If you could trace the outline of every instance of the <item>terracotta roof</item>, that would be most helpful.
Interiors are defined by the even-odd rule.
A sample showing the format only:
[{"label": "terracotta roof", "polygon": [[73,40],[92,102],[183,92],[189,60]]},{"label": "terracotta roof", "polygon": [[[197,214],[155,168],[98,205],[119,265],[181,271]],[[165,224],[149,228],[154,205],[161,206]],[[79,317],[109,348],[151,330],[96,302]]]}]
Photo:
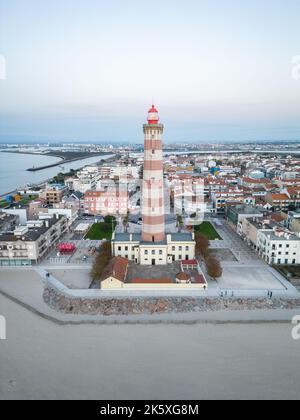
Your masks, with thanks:
[{"label": "terracotta roof", "polygon": [[245,182],[251,184],[263,184],[268,183],[271,181],[268,179],[264,179],[266,178],[260,179],[253,179],[248,177],[244,177],[246,178],[243,178],[243,182]]},{"label": "terracotta roof", "polygon": [[278,222],[278,223],[283,221],[286,220],[286,216],[285,218],[282,214],[276,213],[272,213],[274,214],[271,214],[270,218],[276,222]]},{"label": "terracotta roof", "polygon": [[113,259],[113,263],[111,271],[111,276],[123,282],[124,282],[126,277],[128,264],[130,262],[125,258],[121,257],[117,257]]},{"label": "terracotta roof", "polygon": [[194,283],[203,284],[207,283],[206,282],[204,276],[195,271],[194,270],[191,274],[191,275],[193,279]]},{"label": "terracotta roof", "polygon": [[191,276],[190,278],[190,275],[185,272],[181,272],[176,275],[176,279],[183,280],[190,280]]},{"label": "terracotta roof", "polygon": [[273,200],[289,200],[289,198],[286,194],[282,194],[278,193],[279,194],[271,194],[272,201]]},{"label": "terracotta roof", "polygon": [[299,187],[293,186],[295,187],[288,187],[287,190],[289,194],[293,195],[295,194],[299,194],[300,192],[300,187]]},{"label": "terracotta roof", "polygon": [[185,265],[198,265],[198,261],[195,259],[191,260],[182,260],[181,263]]}]

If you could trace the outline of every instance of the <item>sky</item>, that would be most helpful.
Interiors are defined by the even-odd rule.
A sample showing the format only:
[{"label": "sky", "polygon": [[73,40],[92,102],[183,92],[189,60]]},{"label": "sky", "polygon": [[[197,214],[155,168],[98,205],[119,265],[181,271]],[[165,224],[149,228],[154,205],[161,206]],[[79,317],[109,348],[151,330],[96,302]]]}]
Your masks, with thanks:
[{"label": "sky", "polygon": [[[299,0],[124,0],[0,0],[0,142],[27,141],[41,141],[116,142],[143,143],[142,128],[148,109],[153,101],[160,112],[161,121],[165,124],[165,143],[182,142],[212,142],[268,140],[300,140],[300,4]],[[2,71],[5,62],[5,79]]]}]

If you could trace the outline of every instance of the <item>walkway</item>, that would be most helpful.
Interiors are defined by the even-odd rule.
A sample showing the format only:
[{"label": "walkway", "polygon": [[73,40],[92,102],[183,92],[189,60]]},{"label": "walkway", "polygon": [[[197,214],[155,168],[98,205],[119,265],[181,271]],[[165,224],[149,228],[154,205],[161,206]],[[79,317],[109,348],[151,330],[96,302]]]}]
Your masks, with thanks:
[{"label": "walkway", "polygon": [[[123,323],[180,322],[243,322],[266,321],[290,321],[293,316],[299,314],[299,309],[291,310],[228,311],[210,312],[201,312],[178,314],[141,315],[119,316],[101,316],[79,315],[66,315],[53,310],[45,304],[42,297],[43,293],[46,272],[43,268],[39,267],[34,269],[26,268],[8,268],[0,271],[0,293],[43,317],[62,324],[99,323]],[[127,291],[123,292],[117,291],[102,291],[103,297],[118,298],[130,297],[151,296],[180,296],[185,297],[192,296],[215,297],[219,296],[220,292],[216,284],[211,286],[209,291],[205,292],[200,292],[199,290],[179,291]],[[237,296],[261,297],[265,295],[262,292],[256,293],[253,291],[243,291],[240,295],[234,294]],[[290,290],[287,294],[276,292],[274,296],[299,297],[298,292]],[[88,291],[92,294],[94,290]],[[79,294],[84,291],[78,291]]]}]

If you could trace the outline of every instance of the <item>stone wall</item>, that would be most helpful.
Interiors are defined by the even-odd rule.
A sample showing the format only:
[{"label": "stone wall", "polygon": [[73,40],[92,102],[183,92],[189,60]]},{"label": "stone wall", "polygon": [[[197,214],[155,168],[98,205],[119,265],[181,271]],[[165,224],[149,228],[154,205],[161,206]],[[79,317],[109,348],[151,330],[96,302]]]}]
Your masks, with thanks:
[{"label": "stone wall", "polygon": [[262,298],[258,299],[240,298],[203,298],[199,297],[195,298],[189,297],[144,297],[122,298],[82,296],[72,294],[72,291],[61,290],[48,283],[44,291],[44,300],[52,309],[66,314],[97,315],[125,315],[144,314],[185,313],[233,310],[250,310],[273,309],[291,309],[300,308],[300,299],[283,299],[275,298],[271,300]]}]

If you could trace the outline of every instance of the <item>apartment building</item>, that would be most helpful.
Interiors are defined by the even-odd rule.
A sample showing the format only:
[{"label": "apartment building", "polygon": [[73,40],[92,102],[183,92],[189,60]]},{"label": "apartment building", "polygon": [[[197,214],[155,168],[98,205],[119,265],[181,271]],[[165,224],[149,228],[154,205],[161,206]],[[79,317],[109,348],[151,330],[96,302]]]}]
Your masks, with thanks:
[{"label": "apartment building", "polygon": [[129,207],[129,195],[127,190],[117,189],[114,188],[107,191],[89,191],[85,193],[84,200],[84,213],[92,215],[126,215],[128,211]]},{"label": "apartment building", "polygon": [[293,205],[293,201],[287,194],[283,193],[270,193],[266,195],[265,200],[270,204],[271,204],[274,210],[288,210],[291,205]]},{"label": "apartment building", "polygon": [[0,266],[18,266],[35,264],[41,261],[51,249],[53,249],[62,235],[67,231],[68,227],[67,219],[63,216],[56,215],[55,217],[47,216],[44,219],[35,221],[28,222],[26,226],[19,226],[13,231],[8,231],[0,234]]},{"label": "apartment building", "polygon": [[274,227],[276,226],[276,223],[268,219],[257,218],[255,217],[248,218],[244,217],[241,222],[239,232],[242,237],[245,238],[249,246],[256,250],[257,250],[258,236],[258,232],[261,230],[268,231],[272,232]]},{"label": "apartment building", "polygon": [[244,192],[243,190],[235,189],[228,189],[225,191],[219,192],[215,192],[211,194],[211,198],[214,212],[219,214],[221,213],[225,213],[226,205],[227,207],[228,202],[232,202],[243,203],[244,199]]},{"label": "apartment building", "polygon": [[231,206],[228,208],[227,217],[230,222],[236,227],[238,233],[241,234],[242,230],[242,227],[243,219],[248,218],[263,218],[264,214],[259,210],[253,206],[249,205],[238,205],[236,206]]},{"label": "apartment building", "polygon": [[287,225],[290,230],[296,233],[300,233],[300,209],[297,211],[292,211],[288,213]]},{"label": "apartment building", "polygon": [[65,193],[66,193],[66,189],[65,186],[58,184],[54,185],[50,185],[39,194],[39,198],[43,200],[44,200],[45,203],[49,205],[50,204],[59,203],[62,199]]},{"label": "apartment building", "polygon": [[8,231],[14,230],[15,228],[19,223],[19,217],[16,215],[9,214],[0,211],[0,233],[2,233]]},{"label": "apartment building", "polygon": [[259,230],[257,238],[257,248],[259,253],[265,261],[269,264],[285,264],[283,265],[300,264],[300,238],[296,235],[289,231],[279,228],[274,228],[272,231],[268,230]]}]

